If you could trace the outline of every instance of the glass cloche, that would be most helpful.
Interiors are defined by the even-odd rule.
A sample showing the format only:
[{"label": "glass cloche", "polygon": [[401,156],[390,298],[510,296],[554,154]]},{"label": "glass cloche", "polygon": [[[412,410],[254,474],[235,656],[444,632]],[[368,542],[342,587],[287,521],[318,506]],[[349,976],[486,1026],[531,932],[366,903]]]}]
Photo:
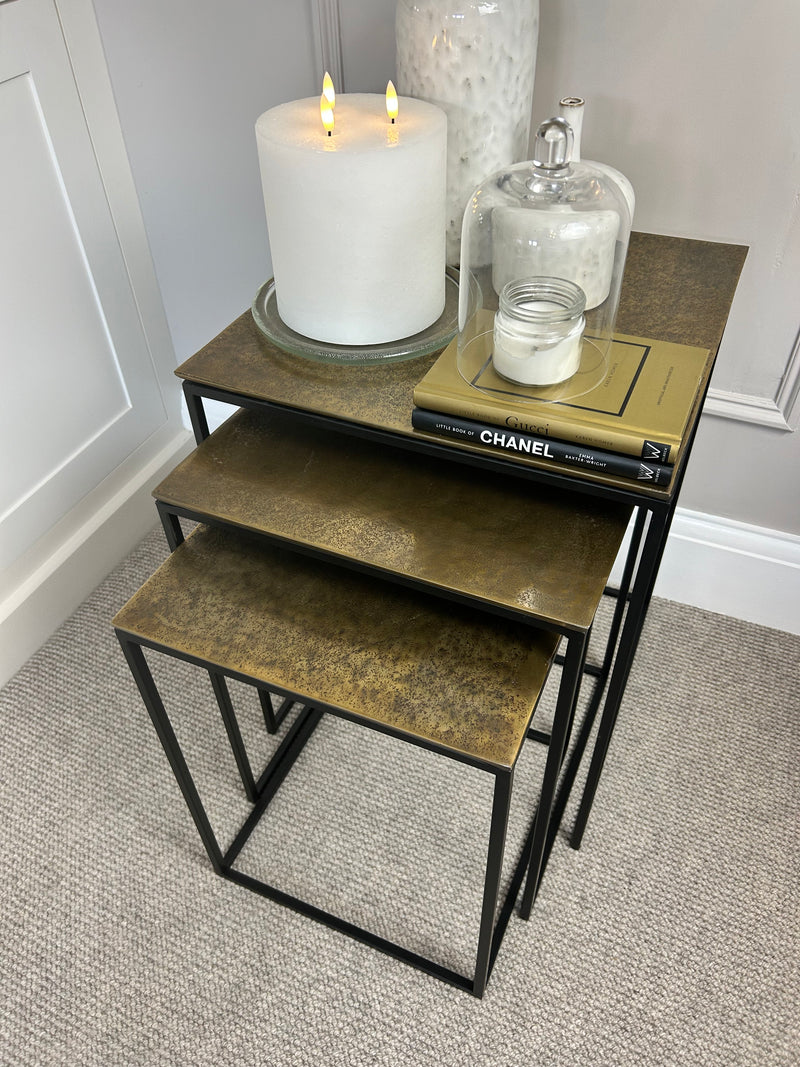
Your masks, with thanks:
[{"label": "glass cloche", "polygon": [[508,382],[514,383],[514,399],[566,399],[592,389],[604,375],[614,328],[631,225],[629,204],[617,181],[589,162],[571,162],[572,130],[564,118],[552,118],[541,124],[537,132],[533,160],[508,167],[491,175],[473,192],[463,219],[460,272],[458,359],[460,374],[475,387],[495,392]]}]

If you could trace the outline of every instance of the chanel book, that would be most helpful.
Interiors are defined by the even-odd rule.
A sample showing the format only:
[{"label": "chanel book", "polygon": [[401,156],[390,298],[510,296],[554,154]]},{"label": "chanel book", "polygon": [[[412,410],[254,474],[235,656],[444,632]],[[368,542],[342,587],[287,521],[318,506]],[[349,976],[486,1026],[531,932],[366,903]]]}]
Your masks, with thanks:
[{"label": "chanel book", "polygon": [[412,411],[413,428],[525,457],[529,456],[543,462],[559,463],[662,487],[670,483],[674,470],[674,466],[646,461],[627,454],[609,452],[559,440],[511,430],[501,426],[482,423],[452,415],[434,412],[416,407]]}]

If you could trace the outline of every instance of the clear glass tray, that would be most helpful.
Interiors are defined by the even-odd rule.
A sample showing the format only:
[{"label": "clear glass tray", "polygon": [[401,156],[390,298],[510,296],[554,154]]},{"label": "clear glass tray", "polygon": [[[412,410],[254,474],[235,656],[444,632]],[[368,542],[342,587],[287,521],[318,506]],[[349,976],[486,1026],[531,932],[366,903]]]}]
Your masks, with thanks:
[{"label": "clear glass tray", "polygon": [[447,345],[456,334],[458,322],[458,272],[448,266],[445,277],[445,308],[439,319],[425,330],[407,338],[377,346],[344,346],[317,341],[296,333],[283,323],[278,313],[274,280],[270,279],[258,290],[252,305],[252,315],[257,326],[274,345],[288,352],[317,362],[364,365],[412,359],[432,352]]}]

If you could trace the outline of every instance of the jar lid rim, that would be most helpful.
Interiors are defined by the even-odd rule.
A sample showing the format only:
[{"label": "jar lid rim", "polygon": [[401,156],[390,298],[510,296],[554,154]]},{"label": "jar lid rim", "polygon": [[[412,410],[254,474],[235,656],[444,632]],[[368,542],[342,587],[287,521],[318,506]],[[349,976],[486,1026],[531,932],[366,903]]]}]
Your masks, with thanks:
[{"label": "jar lid rim", "polygon": [[[544,322],[563,321],[579,316],[584,312],[586,303],[586,294],[580,286],[570,280],[562,278],[542,276],[516,279],[504,284],[499,300],[501,310],[532,322]],[[536,302],[549,303],[549,307],[544,308],[530,307],[531,303]]]}]

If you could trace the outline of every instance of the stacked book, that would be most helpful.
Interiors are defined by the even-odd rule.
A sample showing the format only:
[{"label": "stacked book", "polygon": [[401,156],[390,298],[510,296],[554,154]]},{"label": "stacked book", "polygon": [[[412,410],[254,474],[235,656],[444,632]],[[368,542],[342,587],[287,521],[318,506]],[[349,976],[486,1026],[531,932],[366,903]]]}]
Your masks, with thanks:
[{"label": "stacked book", "polygon": [[418,430],[496,449],[538,464],[559,464],[656,486],[668,485],[685,443],[693,412],[701,401],[713,361],[709,350],[660,341],[616,335],[606,355],[584,339],[582,362],[578,373],[566,382],[545,387],[518,385],[501,378],[492,367],[489,333],[484,345],[471,343],[458,359],[457,340],[453,340],[415,388],[412,424]]}]

